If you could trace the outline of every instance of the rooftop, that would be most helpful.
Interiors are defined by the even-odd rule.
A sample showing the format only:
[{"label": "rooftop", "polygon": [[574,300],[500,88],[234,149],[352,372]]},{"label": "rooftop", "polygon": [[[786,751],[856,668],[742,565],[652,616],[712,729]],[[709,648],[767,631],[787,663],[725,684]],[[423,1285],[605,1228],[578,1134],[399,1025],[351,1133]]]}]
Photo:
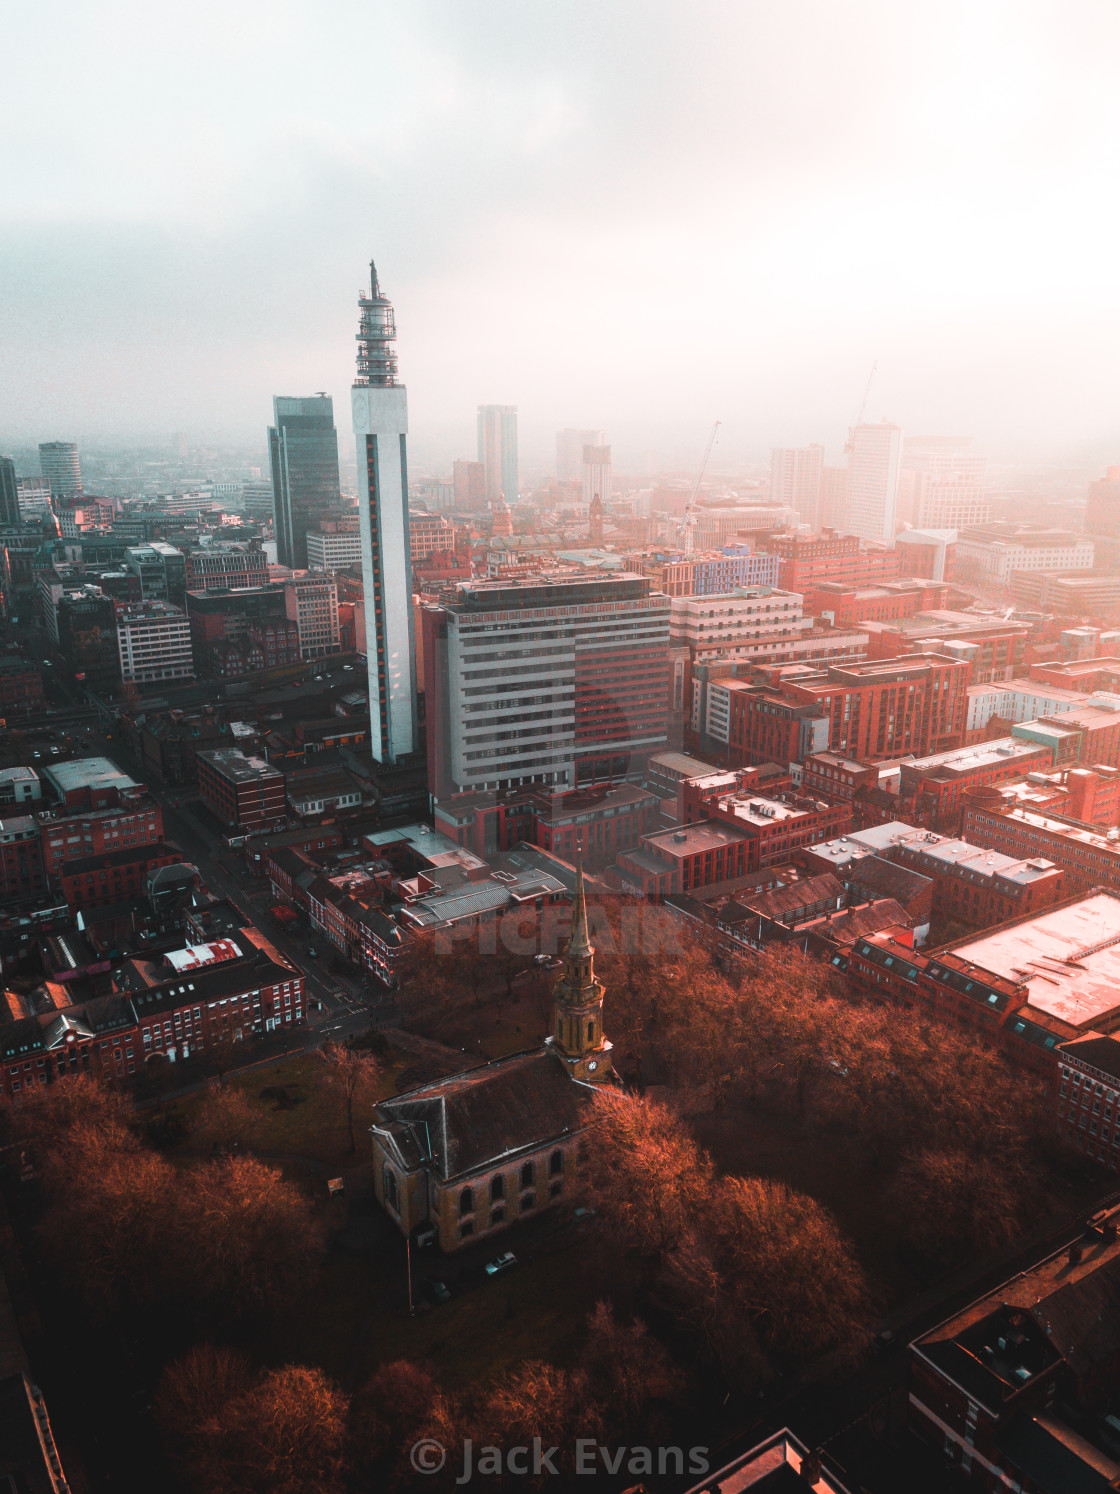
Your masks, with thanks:
[{"label": "rooftop", "polygon": [[[684,825],[643,836],[643,843],[670,857],[682,857],[706,852],[724,846],[741,842],[744,836],[734,827],[718,821],[702,821],[689,825]],[[622,853],[632,855],[637,853]]]},{"label": "rooftop", "polygon": [[1120,1008],[1120,899],[1104,891],[947,947],[961,960],[1027,986],[1031,1006],[1079,1029],[1096,1025]]},{"label": "rooftop", "polygon": [[689,779],[710,775],[719,771],[714,765],[702,761],[684,753],[670,751],[650,756],[647,761],[647,771],[654,770]]},{"label": "rooftop", "polygon": [[245,755],[239,748],[229,747],[202,751],[197,754],[198,759],[206,762],[224,777],[240,784],[256,781],[265,778],[283,779],[278,769],[261,757]]},{"label": "rooftop", "polygon": [[42,775],[52,785],[59,797],[64,797],[70,793],[86,787],[93,789],[115,787],[122,790],[140,786],[132,778],[121,770],[109,758],[98,756],[68,760],[43,766]]},{"label": "rooftop", "polygon": [[904,763],[902,768],[921,773],[928,773],[936,769],[962,773],[992,766],[1038,752],[1038,744],[1011,737],[1004,737],[967,747],[954,749]]}]

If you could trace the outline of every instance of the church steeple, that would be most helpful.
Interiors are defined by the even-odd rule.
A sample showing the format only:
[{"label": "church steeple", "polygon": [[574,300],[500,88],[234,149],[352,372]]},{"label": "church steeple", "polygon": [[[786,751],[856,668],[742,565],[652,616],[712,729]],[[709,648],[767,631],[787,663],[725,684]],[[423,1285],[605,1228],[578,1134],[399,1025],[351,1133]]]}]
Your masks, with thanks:
[{"label": "church steeple", "polygon": [[592,1082],[600,1082],[610,1070],[612,1044],[603,1038],[602,1021],[603,986],[594,975],[594,949],[590,940],[584,879],[580,857],[573,898],[570,936],[564,954],[564,968],[555,988],[552,1046],[573,1077]]}]

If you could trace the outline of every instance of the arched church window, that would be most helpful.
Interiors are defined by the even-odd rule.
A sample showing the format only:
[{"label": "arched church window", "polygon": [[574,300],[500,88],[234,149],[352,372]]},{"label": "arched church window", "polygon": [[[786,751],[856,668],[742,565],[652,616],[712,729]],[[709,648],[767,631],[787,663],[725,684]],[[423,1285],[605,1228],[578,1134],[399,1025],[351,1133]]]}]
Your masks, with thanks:
[{"label": "arched church window", "polygon": [[473,1193],[472,1189],[468,1187],[461,1190],[459,1202],[459,1210],[461,1217],[473,1212]]}]

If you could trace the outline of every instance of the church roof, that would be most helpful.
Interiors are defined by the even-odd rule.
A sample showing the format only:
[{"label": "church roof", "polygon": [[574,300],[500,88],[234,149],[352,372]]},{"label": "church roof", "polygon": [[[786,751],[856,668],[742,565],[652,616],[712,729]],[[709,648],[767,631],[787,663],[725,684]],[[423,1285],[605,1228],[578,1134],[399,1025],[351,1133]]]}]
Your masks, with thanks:
[{"label": "church roof", "polygon": [[429,1164],[445,1180],[483,1169],[505,1157],[536,1148],[548,1140],[582,1128],[592,1092],[574,1081],[546,1047],[495,1061],[380,1102],[375,1111],[375,1129],[387,1135],[408,1170]]}]

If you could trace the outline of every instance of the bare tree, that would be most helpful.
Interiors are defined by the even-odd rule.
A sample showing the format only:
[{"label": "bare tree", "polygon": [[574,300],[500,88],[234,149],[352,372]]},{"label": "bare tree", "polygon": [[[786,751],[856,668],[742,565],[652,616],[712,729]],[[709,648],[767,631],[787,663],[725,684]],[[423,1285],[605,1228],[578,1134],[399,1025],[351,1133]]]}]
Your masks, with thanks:
[{"label": "bare tree", "polygon": [[261,1107],[245,1096],[238,1088],[209,1089],[192,1122],[191,1134],[197,1144],[207,1149],[225,1152],[256,1145],[263,1131],[264,1117]]},{"label": "bare tree", "polygon": [[318,1051],[329,1088],[341,1097],[344,1103],[351,1152],[356,1152],[356,1139],[354,1129],[354,1102],[371,1103],[383,1066],[373,1051],[329,1041]]},{"label": "bare tree", "polygon": [[207,1494],[322,1494],[343,1494],[347,1404],[344,1394],[317,1369],[291,1364],[264,1374],[252,1388],[224,1404],[200,1425],[193,1460]]}]

